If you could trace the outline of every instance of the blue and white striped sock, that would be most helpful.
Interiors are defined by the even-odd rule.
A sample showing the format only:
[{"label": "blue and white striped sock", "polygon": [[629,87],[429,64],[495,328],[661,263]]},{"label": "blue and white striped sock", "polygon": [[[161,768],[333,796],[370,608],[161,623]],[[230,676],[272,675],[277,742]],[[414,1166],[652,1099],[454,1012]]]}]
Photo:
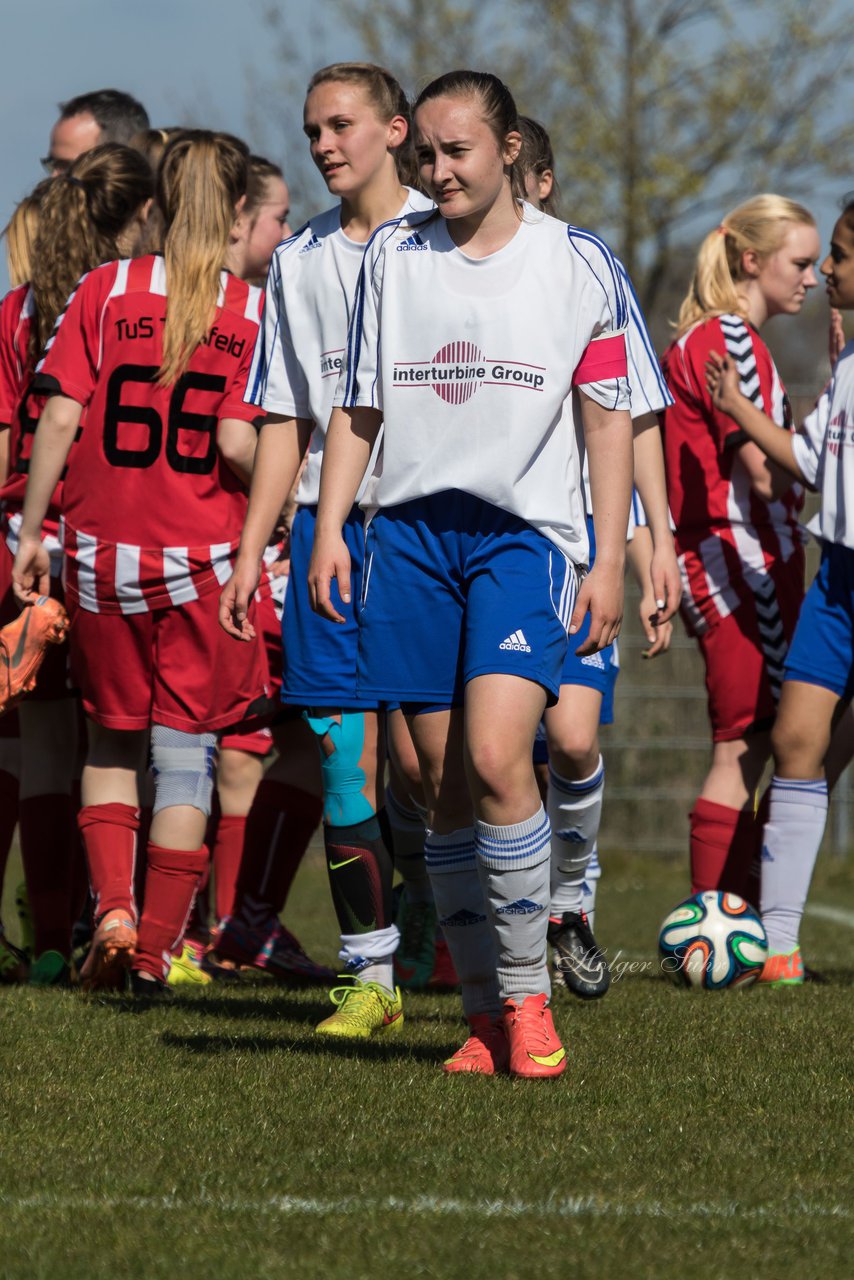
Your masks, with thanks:
[{"label": "blue and white striped sock", "polygon": [[595,930],[595,918],[598,883],[601,876],[601,866],[598,859],[598,847],[594,844],[584,876],[581,888],[582,894],[582,911],[586,916],[591,930]]},{"label": "blue and white striped sock", "polygon": [[596,770],[589,778],[576,781],[563,778],[550,768],[547,798],[548,813],[552,829],[551,854],[551,914],[557,918],[565,912],[580,912],[583,908],[583,885],[590,858],[596,846],[601,817],[605,777],[604,765],[600,755]]},{"label": "blue and white striped sock", "polygon": [[497,826],[478,821],[474,827],[478,867],[498,950],[498,983],[502,999],[522,1000],[527,996],[550,992],[546,943],[550,898],[550,824],[542,805],[531,818],[517,824]]},{"label": "blue and white striped sock", "polygon": [[761,914],[768,938],[769,954],[789,954],[798,947],[799,928],[818,851],[825,828],[828,804],[826,780],[789,780],[774,775],[771,782],[768,819],[763,830],[761,857]]},{"label": "blue and white striped sock", "polygon": [[490,927],[475,855],[475,835],[472,827],[444,835],[427,830],[425,844],[425,860],[431,883],[439,921],[461,984],[463,1009],[467,1017],[481,1013],[495,1016],[501,1009],[497,975],[497,956],[494,935]]}]

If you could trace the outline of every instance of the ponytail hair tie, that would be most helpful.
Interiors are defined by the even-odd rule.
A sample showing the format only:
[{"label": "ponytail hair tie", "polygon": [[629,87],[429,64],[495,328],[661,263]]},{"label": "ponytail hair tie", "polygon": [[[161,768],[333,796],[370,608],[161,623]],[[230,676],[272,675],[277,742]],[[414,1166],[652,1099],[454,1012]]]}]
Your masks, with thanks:
[{"label": "ponytail hair tie", "polygon": [[64,181],[85,191],[86,191],[85,183],[78,177],[65,173],[67,174],[62,175]]},{"label": "ponytail hair tie", "polygon": [[725,236],[730,234],[730,229],[723,224],[721,224],[716,228],[719,235]]}]

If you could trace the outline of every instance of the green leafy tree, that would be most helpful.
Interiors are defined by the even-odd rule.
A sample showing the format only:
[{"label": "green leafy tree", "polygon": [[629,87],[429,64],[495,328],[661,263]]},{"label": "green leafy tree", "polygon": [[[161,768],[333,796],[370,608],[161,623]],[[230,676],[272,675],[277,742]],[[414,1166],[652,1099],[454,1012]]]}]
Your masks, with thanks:
[{"label": "green leafy tree", "polygon": [[816,182],[849,170],[854,132],[839,105],[853,61],[843,0],[647,0],[519,0],[503,4],[454,3],[449,0],[334,0],[342,21],[366,55],[389,66],[412,92],[438,73],[463,64],[494,70],[510,83],[521,109],[543,121],[553,137],[566,216],[602,231],[624,258],[647,309],[653,308],[665,282],[674,246],[698,235],[734,201],[770,188],[806,198]]}]

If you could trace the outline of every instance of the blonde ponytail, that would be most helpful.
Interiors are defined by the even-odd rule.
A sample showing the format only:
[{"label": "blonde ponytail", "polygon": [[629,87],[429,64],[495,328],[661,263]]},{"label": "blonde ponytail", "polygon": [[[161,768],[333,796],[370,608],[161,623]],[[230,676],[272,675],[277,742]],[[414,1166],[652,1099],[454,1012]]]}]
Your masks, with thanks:
[{"label": "blonde ponytail", "polygon": [[764,258],[779,250],[791,225],[816,226],[813,215],[802,205],[776,194],[762,194],[745,203],[726,215],[719,227],[706,236],[700,247],[690,287],[680,307],[677,323],[677,332],[680,336],[700,321],[724,314],[746,315],[746,304],[736,285],[744,278],[742,265],[744,252],[752,250]]},{"label": "blonde ponytail", "polygon": [[53,178],[45,178],[25,197],[19,202],[2,234],[6,240],[7,267],[11,285],[15,288],[31,281],[35,248],[42,202],[52,183]]},{"label": "blonde ponytail", "polygon": [[210,331],[216,317],[220,282],[237,205],[247,188],[249,149],[232,135],[190,129],[182,133],[165,149],[157,175],[157,199],[166,227],[164,246],[168,303],[163,335],[162,363],[158,380],[161,385],[171,385],[184,373],[194,352]]}]

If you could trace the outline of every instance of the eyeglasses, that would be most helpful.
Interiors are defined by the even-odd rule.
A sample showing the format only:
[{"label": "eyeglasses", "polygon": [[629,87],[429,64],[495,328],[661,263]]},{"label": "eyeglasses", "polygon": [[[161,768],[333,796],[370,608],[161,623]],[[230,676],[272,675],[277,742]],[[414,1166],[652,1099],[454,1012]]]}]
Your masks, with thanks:
[{"label": "eyeglasses", "polygon": [[40,159],[40,163],[46,173],[50,176],[67,172],[73,162],[72,160],[55,158],[51,156],[47,156]]}]

